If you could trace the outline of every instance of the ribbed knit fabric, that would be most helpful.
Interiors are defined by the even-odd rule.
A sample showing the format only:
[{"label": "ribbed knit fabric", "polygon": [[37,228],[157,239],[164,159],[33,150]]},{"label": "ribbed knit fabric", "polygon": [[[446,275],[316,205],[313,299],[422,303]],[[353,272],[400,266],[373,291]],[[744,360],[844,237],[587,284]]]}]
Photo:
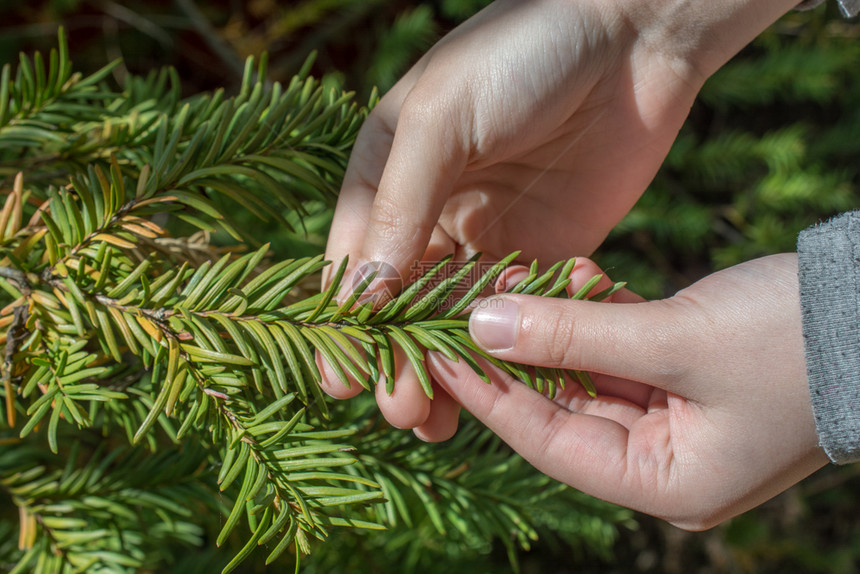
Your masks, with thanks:
[{"label": "ribbed knit fabric", "polygon": [[802,323],[811,400],[820,444],[834,463],[844,464],[860,460],[860,210],[841,215],[827,222],[804,230],[798,237],[798,254]]}]

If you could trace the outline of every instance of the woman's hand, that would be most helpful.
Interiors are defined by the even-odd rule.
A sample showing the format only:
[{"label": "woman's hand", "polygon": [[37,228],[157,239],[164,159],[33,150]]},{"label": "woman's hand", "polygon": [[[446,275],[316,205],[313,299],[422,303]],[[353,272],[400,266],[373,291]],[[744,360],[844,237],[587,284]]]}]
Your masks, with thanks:
[{"label": "woman's hand", "polygon": [[[590,398],[573,382],[553,401],[487,365],[493,381],[489,386],[476,378],[469,367],[430,352],[428,359],[434,379],[453,397],[541,471],[595,496],[660,517],[684,529],[704,529],[765,501],[827,463],[827,457],[818,446],[806,378],[795,254],[786,254],[759,259],[715,273],[666,300],[646,302],[628,291],[619,292],[612,304],[500,294],[485,301],[472,316],[469,330],[477,343],[500,359],[539,365],[592,371],[598,398]],[[597,270],[593,264],[581,264],[573,283],[581,284]]]},{"label": "woman's hand", "polygon": [[641,195],[663,161],[705,79],[774,20],[796,4],[796,0],[728,0],[716,3],[699,0],[530,0],[498,0],[439,41],[379,102],[362,128],[349,162],[327,248],[327,257],[337,263],[347,254],[355,267],[367,262],[386,262],[404,278],[430,245],[434,256],[455,253],[460,259],[479,251],[496,260],[518,249],[525,260],[556,261],[572,253],[587,254],[594,250]]},{"label": "woman's hand", "polygon": [[[479,250],[492,261],[519,249],[523,259],[553,262],[574,253],[589,254],[636,202],[662,163],[704,80],[797,0],[652,0],[498,0],[438,42],[380,101],[362,128],[352,153],[329,237],[326,256],[337,264],[348,254],[352,271],[385,265],[390,288],[409,276],[416,261],[437,259],[451,252],[462,262]],[[452,418],[453,402],[444,398],[431,405],[407,365],[393,395],[380,397],[383,414],[400,427],[419,428],[419,436],[435,440],[443,435],[422,427],[426,422]],[[335,397],[346,398],[359,392],[327,376],[322,388]]]}]

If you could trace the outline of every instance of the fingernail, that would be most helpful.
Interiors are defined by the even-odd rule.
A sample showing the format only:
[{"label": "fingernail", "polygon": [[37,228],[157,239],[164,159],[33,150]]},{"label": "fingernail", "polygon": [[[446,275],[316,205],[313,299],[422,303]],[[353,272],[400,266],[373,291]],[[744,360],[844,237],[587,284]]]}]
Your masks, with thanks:
[{"label": "fingernail", "polygon": [[488,351],[505,351],[513,348],[516,342],[520,323],[517,303],[509,297],[489,297],[482,302],[478,309],[472,312],[469,323],[469,330],[472,337],[481,347]]},{"label": "fingernail", "polygon": [[[364,291],[359,297],[357,303],[361,305],[371,301],[376,308],[396,297],[402,285],[402,279],[394,267],[386,263],[377,261],[362,263],[353,274],[352,279],[349,283],[345,283],[338,297],[338,302],[346,301],[355,290],[365,285]],[[366,281],[373,276],[369,283]]]},{"label": "fingernail", "polygon": [[504,270],[497,280],[495,286],[495,291],[497,294],[509,291],[529,275],[529,271],[527,267],[521,266],[511,266]]}]

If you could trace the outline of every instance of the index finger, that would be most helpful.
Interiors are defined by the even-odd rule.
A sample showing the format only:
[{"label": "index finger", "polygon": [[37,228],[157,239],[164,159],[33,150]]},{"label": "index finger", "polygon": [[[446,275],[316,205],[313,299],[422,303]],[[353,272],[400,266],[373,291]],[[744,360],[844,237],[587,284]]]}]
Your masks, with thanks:
[{"label": "index finger", "polygon": [[323,270],[323,288],[327,287],[330,276],[344,258],[348,256],[350,260],[349,271],[356,266],[369,222],[372,206],[393,139],[396,122],[396,102],[390,105],[384,98],[367,118],[361,129],[354,145],[336,206],[326,247],[326,259],[333,261],[332,265]]},{"label": "index finger", "polygon": [[[469,367],[461,363],[453,363],[430,353],[428,363],[434,378],[454,399],[486,425],[511,447],[543,473],[592,495],[624,505],[637,506],[637,493],[635,487],[626,484],[626,457],[629,432],[622,424],[608,418],[570,412],[548,398],[502,374],[494,375],[492,384],[487,384],[480,380]],[[485,371],[494,372],[488,364]]]},{"label": "index finger", "polygon": [[453,97],[443,89],[442,93],[417,86],[407,96],[399,113],[390,151],[370,211],[359,262],[384,262],[404,276],[414,262],[420,259],[426,248],[443,208],[467,162],[468,150],[461,116],[466,115],[467,98]]}]

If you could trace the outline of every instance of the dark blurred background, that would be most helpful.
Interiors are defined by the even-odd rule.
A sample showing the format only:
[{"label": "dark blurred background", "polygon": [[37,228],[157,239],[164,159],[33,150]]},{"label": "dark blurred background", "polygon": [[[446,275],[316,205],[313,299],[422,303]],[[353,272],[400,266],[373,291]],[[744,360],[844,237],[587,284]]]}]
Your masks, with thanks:
[{"label": "dark blurred background", "polygon": [[[793,250],[797,231],[825,217],[860,206],[858,173],[860,149],[860,23],[842,19],[831,4],[808,12],[787,14],[707,83],[663,169],[638,205],[595,256],[617,278],[648,298],[668,295],[716,269],[770,253]],[[178,69],[186,94],[239,85],[244,58],[268,50],[272,80],[287,80],[314,50],[318,53],[313,72],[331,84],[353,91],[365,102],[375,86],[384,93],[433,42],[489,2],[482,0],[309,0],[293,2],[271,0],[157,1],[152,2],[59,0],[21,2],[0,0],[0,62],[15,62],[18,51],[46,50],[55,45],[57,25],[66,26],[76,70],[93,71],[119,57],[125,62],[114,71],[115,79],[169,65]],[[687,533],[644,516],[637,516],[636,528],[625,524],[609,556],[597,556],[564,544],[538,545],[522,556],[522,572],[811,573],[848,573],[860,571],[860,464],[842,468],[828,467],[762,507],[704,533]],[[331,213],[321,211],[309,227],[312,236],[300,238],[303,250],[322,250]],[[268,231],[290,249],[298,239],[274,228]],[[487,572],[499,572],[505,560],[487,557]]]}]

